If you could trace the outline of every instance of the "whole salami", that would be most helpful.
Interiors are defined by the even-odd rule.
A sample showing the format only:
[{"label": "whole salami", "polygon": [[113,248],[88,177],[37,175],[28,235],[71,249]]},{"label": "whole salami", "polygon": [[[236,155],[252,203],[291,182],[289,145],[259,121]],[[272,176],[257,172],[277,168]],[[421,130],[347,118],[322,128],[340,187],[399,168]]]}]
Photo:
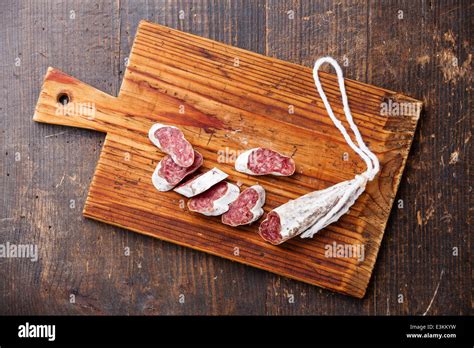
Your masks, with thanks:
[{"label": "whole salami", "polygon": [[239,195],[240,191],[239,187],[233,184],[223,181],[204,192],[190,199],[187,203],[189,210],[209,216],[216,216],[221,215],[229,210],[229,204],[236,200]]},{"label": "whole salami", "polygon": [[243,191],[233,203],[231,203],[227,212],[223,214],[221,219],[224,224],[232,226],[236,226],[249,224],[257,220],[262,216],[264,212],[262,208],[265,202],[266,194],[265,196],[265,191],[261,185],[254,185]]},{"label": "whole salami", "polygon": [[281,244],[287,240],[303,233],[302,238],[311,237],[317,232],[331,223],[338,220],[340,216],[346,213],[355,201],[364,190],[367,179],[365,176],[357,175],[354,179],[340,183],[323,190],[314,191],[282,205],[269,212],[259,228],[259,234],[265,240],[275,245]]},{"label": "whole salami", "polygon": [[155,187],[159,191],[169,191],[185,178],[185,177],[194,172],[202,165],[203,161],[203,156],[198,152],[194,150],[194,163],[189,167],[182,167],[177,164],[172,160],[171,156],[167,155],[160,161],[155,170],[152,176],[152,181]]},{"label": "whole salami", "polygon": [[237,159],[235,163],[235,167],[237,171],[252,175],[265,175],[270,174],[278,176],[291,176],[295,171],[295,163],[293,159],[267,148],[253,148],[242,153]]},{"label": "whole salami", "polygon": [[213,168],[207,172],[199,175],[181,184],[174,189],[175,192],[179,193],[188,198],[195,196],[207,190],[219,182],[227,178],[229,176],[225,173],[217,168]]},{"label": "whole salami", "polygon": [[165,153],[171,156],[171,157],[176,164],[182,167],[190,167],[194,162],[194,153],[192,145],[186,140],[182,132],[177,127],[164,125],[157,123],[150,128],[148,135],[153,144],[160,148]]}]

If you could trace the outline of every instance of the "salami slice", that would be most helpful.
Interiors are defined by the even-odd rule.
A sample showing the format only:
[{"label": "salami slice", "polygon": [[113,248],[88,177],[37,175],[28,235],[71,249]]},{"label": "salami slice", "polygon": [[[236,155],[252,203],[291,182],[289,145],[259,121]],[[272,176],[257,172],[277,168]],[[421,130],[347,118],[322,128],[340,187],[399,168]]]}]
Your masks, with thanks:
[{"label": "salami slice", "polygon": [[179,193],[188,198],[195,196],[205,191],[221,181],[227,178],[228,176],[227,174],[217,168],[213,168],[207,172],[199,175],[181,184],[174,189],[175,192]]},{"label": "salami slice", "polygon": [[230,204],[228,211],[222,215],[222,222],[227,225],[234,226],[244,225],[249,224],[257,220],[262,216],[264,212],[262,208],[265,202],[265,190],[259,185],[255,185],[244,190],[234,202]]},{"label": "salami slice", "polygon": [[152,142],[155,145],[165,153],[171,156],[171,157],[176,164],[182,167],[190,167],[194,162],[194,153],[192,145],[186,140],[182,132],[177,127],[164,125],[162,124],[156,123],[149,129],[149,138]]},{"label": "salami slice", "polygon": [[270,174],[278,176],[291,176],[295,171],[295,163],[293,159],[267,148],[253,148],[242,153],[237,159],[235,163],[235,167],[237,171],[252,175],[265,175]]},{"label": "salami slice", "polygon": [[275,245],[280,244],[304,232],[303,238],[310,237],[323,228],[336,220],[346,212],[363,191],[367,180],[365,177],[358,175],[354,179],[342,182],[323,190],[314,191],[282,205],[269,212],[266,218],[261,224],[259,228],[259,233],[262,238]]},{"label": "salami slice", "polygon": [[203,161],[203,156],[198,152],[194,150],[194,163],[189,167],[182,167],[177,164],[172,160],[171,156],[167,155],[160,161],[155,170],[152,176],[152,181],[155,187],[159,191],[169,191],[185,178],[185,177],[194,172],[202,165]]},{"label": "salami slice", "polygon": [[217,216],[227,212],[229,208],[229,204],[236,200],[239,195],[240,191],[239,187],[233,184],[223,181],[221,181],[206,191],[192,198],[187,203],[189,210],[209,216]]}]

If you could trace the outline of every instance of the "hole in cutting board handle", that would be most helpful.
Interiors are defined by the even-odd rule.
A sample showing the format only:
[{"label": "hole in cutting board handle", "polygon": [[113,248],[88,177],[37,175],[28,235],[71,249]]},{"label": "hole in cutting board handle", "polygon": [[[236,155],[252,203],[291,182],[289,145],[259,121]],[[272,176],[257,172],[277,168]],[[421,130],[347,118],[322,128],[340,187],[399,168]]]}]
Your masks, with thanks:
[{"label": "hole in cutting board handle", "polygon": [[57,97],[57,102],[61,104],[62,105],[67,105],[69,103],[71,99],[68,93],[59,93]]}]

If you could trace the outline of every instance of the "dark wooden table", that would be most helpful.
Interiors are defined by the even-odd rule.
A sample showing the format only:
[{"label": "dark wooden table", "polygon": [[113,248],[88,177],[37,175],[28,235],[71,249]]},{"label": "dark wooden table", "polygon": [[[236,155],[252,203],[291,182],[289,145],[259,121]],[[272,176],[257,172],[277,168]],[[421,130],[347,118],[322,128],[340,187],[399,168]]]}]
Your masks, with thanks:
[{"label": "dark wooden table", "polygon": [[[471,209],[472,183],[469,176],[472,136],[472,73],[473,3],[469,1],[180,1],[93,1],[8,0],[0,2],[0,149],[0,244],[38,244],[39,262],[16,258],[0,258],[0,314],[362,314],[401,315],[468,314],[472,307]],[[361,301],[232,262],[83,218],[81,211],[105,135],[84,130],[37,124],[31,120],[43,77],[48,66],[53,66],[112,95],[117,93],[137,25],[142,18],[270,56],[309,66],[321,55],[332,55],[342,63],[347,77],[398,91],[424,101],[425,107],[366,297]]]}]

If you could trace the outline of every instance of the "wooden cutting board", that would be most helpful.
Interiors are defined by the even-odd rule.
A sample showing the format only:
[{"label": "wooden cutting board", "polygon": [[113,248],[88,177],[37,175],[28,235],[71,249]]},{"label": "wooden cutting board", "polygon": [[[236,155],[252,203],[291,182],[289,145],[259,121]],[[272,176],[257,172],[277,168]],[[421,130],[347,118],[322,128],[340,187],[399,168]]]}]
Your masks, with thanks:
[{"label": "wooden cutting board", "polygon": [[[117,97],[110,96],[54,68],[48,68],[33,119],[39,122],[85,128],[107,133],[83,212],[85,216],[167,241],[196,249],[295,279],[360,298],[364,296],[370,278],[413,137],[421,108],[421,102],[394,92],[346,79],[346,86],[354,119],[368,145],[380,159],[381,171],[352,208],[349,213],[311,239],[296,238],[277,247],[266,243],[256,233],[259,223],[238,229],[223,225],[218,217],[208,217],[188,212],[185,198],[173,192],[162,193],[155,190],[150,177],[163,155],[147,138],[147,132],[153,123],[160,122],[178,126],[188,139],[205,158],[203,170],[217,167],[228,173],[230,181],[243,183],[242,189],[256,183],[262,184],[267,192],[266,212],[296,197],[346,180],[365,170],[364,163],[347,145],[329,118],[315,89],[311,69],[268,57],[158,25],[142,21],[138,29],[120,91]],[[297,174],[287,178],[267,176],[253,177],[236,172],[233,167],[237,152],[254,147],[268,147],[292,156],[297,164]],[[322,84],[337,116],[344,119],[336,78],[331,74],[321,73]],[[364,257],[329,257],[325,252],[335,245],[364,245]],[[396,105],[415,105],[417,110],[408,115],[381,115],[383,104],[396,112]]]}]

